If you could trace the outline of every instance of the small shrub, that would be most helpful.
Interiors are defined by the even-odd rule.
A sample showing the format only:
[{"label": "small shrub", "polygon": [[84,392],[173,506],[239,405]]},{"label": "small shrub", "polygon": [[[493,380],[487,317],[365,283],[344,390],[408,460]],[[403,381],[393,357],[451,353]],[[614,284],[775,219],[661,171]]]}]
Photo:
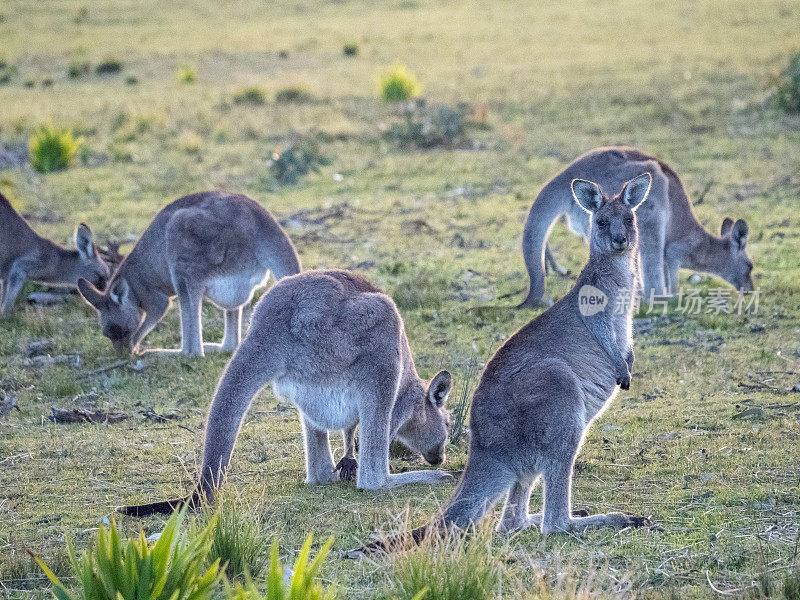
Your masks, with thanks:
[{"label": "small shrub", "polygon": [[791,57],[787,66],[783,69],[774,73],[771,79],[770,85],[773,100],[777,107],[789,113],[800,113],[800,52],[797,52]]},{"label": "small shrub", "polygon": [[421,85],[413,74],[404,66],[396,63],[380,80],[379,84],[381,97],[388,102],[393,102],[408,101],[419,95],[421,91]]},{"label": "small shrub", "polygon": [[42,80],[41,85],[44,87],[52,87],[52,86],[54,82],[52,78],[46,78]]},{"label": "small shrub", "polygon": [[356,57],[359,53],[359,45],[355,43],[348,43],[343,46],[343,55],[346,57]]},{"label": "small shrub", "polygon": [[194,83],[197,78],[196,70],[190,66],[185,66],[178,70],[178,78],[180,82],[185,83]]},{"label": "small shrub", "polygon": [[65,169],[69,167],[82,142],[81,138],[75,139],[71,130],[66,128],[58,128],[52,125],[42,125],[31,138],[29,142],[29,151],[32,165],[35,170],[46,173]]},{"label": "small shrub", "polygon": [[319,170],[319,166],[325,165],[330,162],[320,153],[317,142],[311,138],[304,138],[280,153],[276,151],[269,162],[270,174],[274,181],[279,185],[296,184],[302,176]]},{"label": "small shrub", "polygon": [[87,6],[81,6],[76,12],[74,19],[74,23],[78,24],[87,22],[89,18],[89,10]]},{"label": "small shrub", "polygon": [[138,84],[139,80],[136,76],[129,76],[125,78],[125,81],[126,85],[134,85]]},{"label": "small shrub", "polygon": [[400,600],[410,600],[417,598],[424,600],[488,600],[494,597],[501,576],[502,564],[491,550],[491,534],[488,527],[482,527],[478,532],[465,534],[457,531],[439,535],[429,535],[420,546],[394,556],[390,581],[391,593]]},{"label": "small shrub", "polygon": [[232,579],[242,576],[256,578],[260,576],[265,566],[268,547],[268,539],[262,532],[260,519],[256,518],[243,512],[231,503],[220,502],[218,509],[216,526],[213,531],[212,542],[209,555],[210,560],[218,559],[225,567],[226,574]]},{"label": "small shrub", "polygon": [[278,57],[281,59],[286,59],[290,56],[288,50],[282,49],[278,51]]},{"label": "small shrub", "polygon": [[95,68],[95,73],[102,76],[119,74],[122,70],[123,67],[121,61],[114,59],[108,59],[98,64]]},{"label": "small shrub", "polygon": [[308,89],[301,86],[292,86],[290,87],[284,88],[278,91],[275,96],[275,101],[279,103],[300,103],[313,101],[313,96]]},{"label": "small shrub", "polygon": [[211,598],[221,578],[219,560],[215,561],[207,570],[203,571],[203,565],[208,554],[216,519],[212,518],[207,527],[199,534],[188,540],[181,534],[181,528],[186,512],[186,507],[170,517],[158,540],[151,545],[146,541],[144,532],[140,530],[139,538],[121,542],[113,517],[108,532],[101,523],[93,549],[84,552],[79,560],[72,546],[68,541],[67,549],[74,574],[82,593],[73,597],[54,573],[37,557],[38,564],[53,584],[53,594],[59,600],[71,600],[81,598],[88,600],[203,600]]},{"label": "small shrub", "polygon": [[23,84],[24,87],[27,88],[32,88],[35,86],[35,82],[32,80],[26,80]]},{"label": "small shrub", "polygon": [[312,535],[309,534],[295,562],[290,581],[285,581],[285,569],[279,561],[277,540],[273,541],[268,572],[266,580],[266,594],[262,595],[250,581],[245,585],[237,584],[235,590],[229,592],[227,597],[231,600],[333,600],[336,596],[335,589],[329,586],[324,586],[316,579],[333,542],[333,538],[329,538],[319,551],[313,560],[309,560],[312,540]]},{"label": "small shrub", "polygon": [[84,62],[74,61],[68,66],[67,73],[68,77],[72,79],[77,79],[83,77],[87,75],[91,72],[91,66],[89,62]]},{"label": "small shrub", "polygon": [[266,103],[266,95],[263,89],[253,86],[242,89],[233,96],[233,101],[235,104],[239,104],[262,105]]},{"label": "small shrub", "polygon": [[414,106],[406,108],[402,121],[391,125],[384,135],[387,140],[392,141],[404,146],[415,146],[419,148],[426,149],[442,146],[451,147],[465,144],[465,114],[464,109],[460,107],[456,109],[443,105],[429,108],[426,103],[420,100]]},{"label": "small shrub", "polygon": [[4,85],[10,83],[17,74],[17,70],[16,66],[7,63],[6,61],[2,60],[0,63],[0,85]]}]

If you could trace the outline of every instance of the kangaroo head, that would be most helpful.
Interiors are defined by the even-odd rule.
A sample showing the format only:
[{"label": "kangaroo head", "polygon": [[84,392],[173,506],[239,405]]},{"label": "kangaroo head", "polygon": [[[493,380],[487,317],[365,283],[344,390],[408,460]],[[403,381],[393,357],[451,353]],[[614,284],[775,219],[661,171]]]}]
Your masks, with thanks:
[{"label": "kangaroo head", "polygon": [[128,282],[122,276],[117,276],[110,283],[108,287],[103,293],[84,278],[78,280],[78,289],[83,298],[99,312],[99,318],[103,334],[111,340],[117,353],[133,350],[133,336],[143,320],[143,315],[133,298]]},{"label": "kangaroo head", "polygon": [[625,183],[620,193],[611,198],[595,183],[581,179],[574,179],[571,185],[573,196],[579,205],[591,215],[590,240],[590,252],[594,254],[625,254],[636,249],[638,242],[638,231],[635,212],[648,196],[652,181],[651,174],[646,172]]},{"label": "kangaroo head", "polygon": [[746,245],[749,228],[744,220],[740,219],[734,222],[731,218],[726,217],[723,221],[721,228],[721,238],[725,257],[722,265],[719,265],[719,275],[740,291],[750,291],[754,289],[752,278],[753,264],[746,251]]},{"label": "kangaroo head", "polygon": [[89,227],[85,224],[81,222],[76,228],[74,235],[74,243],[77,249],[79,261],[78,268],[77,277],[82,278],[90,282],[99,289],[103,289],[110,276],[110,272],[109,268],[99,254],[93,240],[93,236]]},{"label": "kangaroo head", "polygon": [[401,442],[410,448],[422,454],[426,461],[433,465],[441,464],[445,458],[445,446],[448,438],[449,422],[449,411],[444,408],[451,387],[452,377],[448,371],[439,371],[426,387],[420,386],[420,390],[425,396],[418,399],[415,405],[414,411],[410,419],[399,428],[397,436]]}]

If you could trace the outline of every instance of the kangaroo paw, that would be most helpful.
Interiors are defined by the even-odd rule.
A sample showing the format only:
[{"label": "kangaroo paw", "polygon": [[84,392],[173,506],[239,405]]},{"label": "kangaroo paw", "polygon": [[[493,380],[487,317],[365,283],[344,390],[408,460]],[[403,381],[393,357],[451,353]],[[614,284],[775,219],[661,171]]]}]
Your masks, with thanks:
[{"label": "kangaroo paw", "polygon": [[346,457],[342,457],[336,465],[334,470],[339,472],[339,479],[347,481],[356,481],[358,463],[356,459]]}]

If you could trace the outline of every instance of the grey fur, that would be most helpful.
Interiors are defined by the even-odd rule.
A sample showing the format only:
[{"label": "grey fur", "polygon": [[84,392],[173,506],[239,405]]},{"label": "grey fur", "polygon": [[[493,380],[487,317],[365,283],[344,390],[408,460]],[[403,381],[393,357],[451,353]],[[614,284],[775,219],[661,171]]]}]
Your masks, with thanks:
[{"label": "grey fur", "polygon": [[[99,311],[104,335],[110,338],[118,351],[136,351],[141,341],[163,317],[176,295],[180,303],[182,348],[184,354],[202,355],[208,350],[233,350],[238,346],[241,333],[242,307],[252,299],[254,291],[266,284],[270,272],[278,279],[301,272],[300,260],[290,240],[269,212],[247,196],[215,192],[204,192],[180,198],[163,208],[156,216],[112,278],[105,292],[101,292],[85,280],[79,281],[78,288],[85,299]],[[201,306],[204,296],[224,311],[224,336],[221,344],[203,344]]]},{"label": "grey fur", "polygon": [[743,220],[737,221],[735,232],[723,225],[720,238],[711,235],[698,223],[679,177],[668,165],[633,148],[625,147],[596,148],[580,156],[544,186],[532,206],[526,221],[523,236],[523,253],[530,280],[529,294],[519,307],[534,307],[542,302],[545,289],[545,262],[548,236],[558,217],[566,216],[568,228],[588,241],[589,216],[571,199],[570,182],[577,177],[597,182],[604,190],[612,193],[620,189],[623,183],[645,171],[652,173],[653,182],[649,200],[637,216],[641,233],[641,271],[644,297],[673,293],[677,290],[678,271],[682,267],[716,274],[744,292],[752,289],[752,263],[745,250],[747,226]]},{"label": "grey fur", "polygon": [[444,406],[452,380],[446,371],[439,372],[429,384],[418,377],[402,320],[393,301],[360,276],[346,271],[326,270],[308,272],[281,280],[256,304],[249,333],[230,361],[218,385],[208,417],[200,482],[200,491],[208,498],[222,482],[243,418],[255,394],[271,380],[276,394],[287,398],[300,409],[306,453],[306,482],[316,484],[328,483],[338,477],[330,452],[328,430],[345,430],[348,442],[347,455],[352,458],[355,424],[361,423],[357,487],[375,489],[415,482],[435,483],[451,476],[439,470],[412,471],[398,474],[389,473],[389,443],[395,438],[422,454],[432,465],[443,462],[449,416]]},{"label": "grey fur", "polygon": [[38,235],[14,209],[6,198],[0,193],[0,314],[11,311],[17,296],[27,279],[56,286],[75,287],[80,277],[102,287],[110,276],[109,268],[100,256],[93,242],[91,230],[84,224],[77,225],[74,237],[77,250],[68,250]]},{"label": "grey fur", "polygon": [[[633,359],[632,338],[632,309],[629,302],[617,311],[616,301],[637,279],[635,259],[638,237],[635,212],[650,190],[651,176],[646,173],[625,184],[620,194],[610,199],[592,182],[575,180],[572,186],[577,204],[590,208],[590,257],[574,288],[560,301],[515,333],[496,353],[484,371],[471,406],[471,439],[467,466],[456,491],[440,517],[444,524],[464,527],[481,519],[487,510],[500,498],[506,498],[500,529],[517,530],[538,524],[544,533],[609,526],[620,527],[645,524],[646,519],[616,513],[574,517],[571,511],[571,484],[574,462],[592,422],[602,414],[621,387],[628,390]],[[606,309],[590,316],[578,308],[584,285],[600,289],[609,299]],[[541,477],[545,490],[543,513],[528,515],[528,505],[532,488]]]}]

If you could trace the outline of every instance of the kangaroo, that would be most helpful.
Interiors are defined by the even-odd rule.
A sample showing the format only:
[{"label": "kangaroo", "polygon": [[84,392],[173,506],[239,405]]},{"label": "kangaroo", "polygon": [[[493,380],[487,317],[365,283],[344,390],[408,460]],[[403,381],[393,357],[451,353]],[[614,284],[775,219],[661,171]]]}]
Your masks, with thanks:
[{"label": "kangaroo", "polygon": [[[441,514],[429,525],[412,531],[412,539],[419,542],[430,528],[465,527],[478,522],[499,498],[507,497],[499,529],[514,532],[537,524],[544,534],[603,527],[621,528],[648,524],[647,519],[617,512],[578,516],[571,513],[571,484],[575,459],[591,425],[610,404],[620,388],[629,389],[634,355],[632,347],[632,303],[615,304],[635,284],[638,237],[636,211],[650,192],[652,177],[647,172],[626,183],[619,195],[609,198],[597,184],[577,178],[570,184],[576,203],[590,214],[590,256],[574,287],[559,301],[510,337],[489,361],[474,394],[470,418],[471,435],[467,466],[452,498],[446,504]],[[531,491],[541,477],[545,490],[543,513],[528,514]],[[355,553],[386,549],[386,543],[376,542],[360,549]]]},{"label": "kangaroo", "polygon": [[17,297],[27,279],[55,286],[76,287],[79,278],[83,278],[102,288],[110,275],[109,268],[101,257],[93,241],[92,233],[88,226],[82,223],[75,230],[74,241],[77,250],[68,250],[38,235],[14,209],[6,197],[0,194],[0,313],[6,313],[12,310]]},{"label": "kangaroo", "polygon": [[[270,272],[278,279],[301,272],[300,260],[292,243],[270,213],[247,196],[216,192],[203,192],[179,198],[159,212],[112,277],[105,291],[101,292],[87,280],[78,280],[78,288],[84,299],[98,311],[103,334],[110,339],[117,352],[137,352],[142,339],[153,329],[167,311],[173,298],[177,295],[180,306],[182,346],[180,350],[153,350],[157,352],[175,352],[203,356],[205,351],[232,350],[238,346],[241,334],[242,306],[251,300],[255,290],[266,285]],[[204,296],[224,311],[224,332],[221,344],[203,343],[201,305]]]},{"label": "kangaroo", "polygon": [[529,293],[519,307],[533,308],[542,302],[545,289],[545,264],[547,239],[554,223],[560,216],[566,216],[568,228],[588,242],[589,216],[572,201],[569,185],[574,178],[586,178],[596,182],[606,191],[619,190],[623,183],[642,171],[652,172],[653,182],[649,200],[637,217],[641,234],[640,257],[644,298],[677,292],[679,268],[686,268],[716,274],[741,291],[752,291],[752,263],[745,250],[749,227],[744,220],[724,219],[719,238],[705,231],[695,218],[690,201],[677,174],[664,162],[629,147],[596,148],[580,156],[544,186],[530,209],[523,232],[523,254],[530,281]]},{"label": "kangaroo", "polygon": [[[197,489],[188,498],[120,508],[122,513],[141,516],[155,512],[169,512],[184,503],[211,499],[223,480],[244,415],[256,393],[271,380],[276,394],[289,400],[300,410],[306,458],[306,483],[323,485],[339,478],[337,471],[349,469],[354,461],[353,435],[360,422],[359,464],[357,470],[357,487],[372,490],[416,482],[436,483],[452,477],[441,470],[421,470],[392,474],[389,470],[389,444],[395,438],[419,453],[433,466],[444,462],[450,415],[444,406],[451,387],[451,374],[440,370],[429,383],[418,376],[402,319],[393,301],[367,280],[346,270],[319,270],[288,277],[280,281],[256,304],[249,332],[229,362],[219,382],[208,415],[201,472]],[[333,463],[328,431],[344,430],[347,462]]]}]

